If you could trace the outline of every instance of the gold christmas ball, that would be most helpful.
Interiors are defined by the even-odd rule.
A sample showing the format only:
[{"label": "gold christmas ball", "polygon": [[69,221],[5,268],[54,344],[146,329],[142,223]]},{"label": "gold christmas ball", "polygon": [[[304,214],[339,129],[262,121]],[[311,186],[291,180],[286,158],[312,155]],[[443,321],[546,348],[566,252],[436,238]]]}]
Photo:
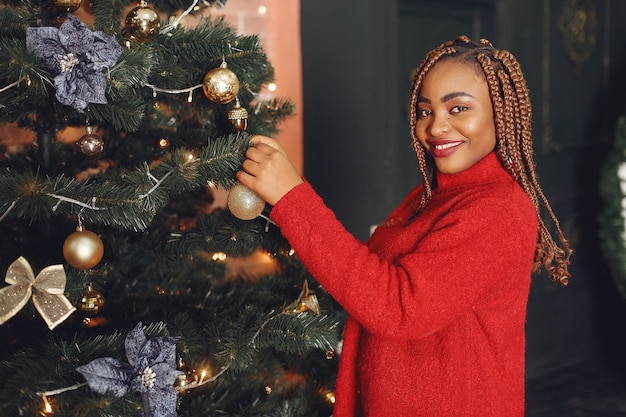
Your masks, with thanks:
[{"label": "gold christmas ball", "polygon": [[143,0],[140,5],[132,9],[127,15],[125,21],[124,33],[131,39],[141,42],[145,42],[153,39],[158,35],[161,24],[159,15],[154,9],[146,5],[146,4]]},{"label": "gold christmas ball", "polygon": [[89,269],[97,265],[103,257],[104,251],[104,246],[102,240],[93,232],[86,230],[80,225],[76,231],[69,235],[66,239],[63,246],[63,255],[68,264],[77,269]]},{"label": "gold christmas ball", "polygon": [[79,9],[81,4],[81,0],[56,0],[52,2],[55,10],[61,13],[70,13],[74,12]]},{"label": "gold christmas ball", "polygon": [[225,104],[234,100],[238,93],[240,85],[237,76],[228,68],[226,63],[222,62],[220,66],[209,71],[205,76],[203,83],[203,90],[206,97],[210,100],[219,104]]},{"label": "gold christmas ball", "polygon": [[265,202],[253,191],[249,188],[241,184],[236,184],[230,191],[228,195],[227,202],[228,208],[234,216],[242,220],[251,220],[259,216],[262,212],[265,206]]},{"label": "gold christmas ball", "polygon": [[104,299],[102,295],[99,291],[93,289],[92,284],[89,285],[83,292],[80,304],[80,310],[84,312],[87,317],[92,317],[96,316],[104,305]]},{"label": "gold christmas ball", "polygon": [[90,133],[83,135],[77,142],[79,148],[83,154],[89,157],[99,157],[102,153],[104,146],[102,139],[98,135]]},{"label": "gold christmas ball", "polygon": [[236,131],[241,132],[245,131],[247,127],[248,113],[246,109],[240,105],[239,99],[237,97],[235,105],[228,111],[228,118]]}]

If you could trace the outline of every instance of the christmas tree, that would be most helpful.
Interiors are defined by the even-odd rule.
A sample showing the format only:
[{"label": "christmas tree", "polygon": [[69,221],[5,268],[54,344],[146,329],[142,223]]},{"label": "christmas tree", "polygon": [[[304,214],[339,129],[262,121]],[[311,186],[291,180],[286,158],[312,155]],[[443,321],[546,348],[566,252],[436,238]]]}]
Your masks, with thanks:
[{"label": "christmas tree", "polygon": [[[0,6],[0,124],[4,132],[0,142],[0,269],[6,279],[0,290],[0,416],[137,416],[156,417],[214,415],[237,416],[330,416],[341,320],[340,309],[308,273],[268,216],[269,207],[235,181],[252,134],[275,135],[279,122],[295,111],[289,99],[263,99],[259,93],[275,74],[257,36],[243,36],[211,11],[226,6],[225,0],[132,2],[124,0],[36,0],[30,1],[6,0]],[[215,190],[228,190],[228,209],[214,205]],[[88,25],[79,13],[92,17]],[[184,24],[192,16],[195,25]]]}]

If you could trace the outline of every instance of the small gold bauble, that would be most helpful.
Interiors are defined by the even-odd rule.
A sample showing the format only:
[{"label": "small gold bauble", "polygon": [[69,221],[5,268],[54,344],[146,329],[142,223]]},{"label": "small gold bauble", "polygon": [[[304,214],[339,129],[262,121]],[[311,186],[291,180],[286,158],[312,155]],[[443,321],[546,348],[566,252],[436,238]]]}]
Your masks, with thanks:
[{"label": "small gold bauble", "polygon": [[99,291],[93,289],[92,283],[83,291],[80,306],[80,310],[84,312],[87,317],[92,317],[96,316],[104,305],[104,299],[102,295]]},{"label": "small gold bauble", "polygon": [[83,154],[89,157],[99,157],[102,153],[104,146],[102,139],[98,135],[90,133],[83,135],[77,142],[79,148]]},{"label": "small gold bauble", "polygon": [[63,246],[63,255],[68,264],[77,269],[88,269],[97,265],[103,257],[104,251],[104,246],[102,240],[93,232],[86,230],[82,226],[78,226],[75,232],[69,235],[66,239]]},{"label": "small gold bauble", "polygon": [[53,5],[56,11],[60,13],[70,13],[74,12],[79,9],[81,4],[81,0],[54,0]]},{"label": "small gold bauble", "polygon": [[236,184],[230,191],[228,195],[227,202],[228,208],[234,216],[242,220],[251,220],[259,216],[262,212],[265,206],[265,202],[253,191],[249,188],[241,184]]},{"label": "small gold bauble", "polygon": [[240,85],[237,77],[227,66],[226,62],[222,62],[220,66],[209,71],[205,76],[203,83],[203,90],[206,97],[210,100],[219,104],[225,104],[234,100],[238,93]]},{"label": "small gold bauble", "polygon": [[235,104],[228,112],[228,118],[236,131],[241,132],[245,131],[247,127],[248,113],[246,109],[240,105],[239,98],[236,98]]},{"label": "small gold bauble", "polygon": [[124,34],[130,38],[139,42],[145,42],[153,39],[158,35],[161,23],[160,18],[157,12],[146,4],[146,2],[142,1],[139,6],[132,9],[127,15],[125,21]]}]

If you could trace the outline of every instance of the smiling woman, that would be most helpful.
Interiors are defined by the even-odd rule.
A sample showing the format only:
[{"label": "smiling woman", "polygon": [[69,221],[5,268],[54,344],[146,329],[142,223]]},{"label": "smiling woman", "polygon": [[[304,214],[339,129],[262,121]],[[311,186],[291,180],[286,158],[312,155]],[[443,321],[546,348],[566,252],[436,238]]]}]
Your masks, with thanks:
[{"label": "smiling woman", "polygon": [[[273,206],[271,217],[311,273],[348,313],[336,390],[335,417],[421,416],[452,415],[495,417],[506,416],[523,417],[525,412],[525,320],[531,273],[546,268],[552,279],[566,286],[571,249],[537,180],[532,154],[530,100],[519,64],[509,52],[494,48],[488,40],[472,41],[463,35],[432,50],[418,67],[411,91],[410,125],[422,180],[365,243],[359,242],[344,228],[307,181],[303,181],[280,144],[270,138],[255,136],[237,178]],[[556,241],[542,220],[540,206],[545,206],[556,229]]]}]

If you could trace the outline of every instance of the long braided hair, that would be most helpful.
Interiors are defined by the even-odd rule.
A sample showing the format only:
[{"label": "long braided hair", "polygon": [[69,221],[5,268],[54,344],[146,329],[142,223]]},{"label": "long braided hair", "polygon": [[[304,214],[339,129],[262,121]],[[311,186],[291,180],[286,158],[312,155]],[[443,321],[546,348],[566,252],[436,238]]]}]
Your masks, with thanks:
[{"label": "long braided hair", "polygon": [[[417,211],[421,211],[431,199],[433,185],[430,173],[434,171],[434,162],[419,141],[415,132],[417,117],[417,99],[421,91],[423,80],[431,68],[442,59],[452,59],[468,63],[485,74],[493,107],[496,136],[496,151],[503,166],[520,185],[535,205],[539,226],[538,240],[534,259],[533,272],[539,272],[543,267],[547,270],[552,280],[567,286],[570,275],[568,268],[572,251],[563,233],[558,220],[539,183],[535,168],[531,134],[532,110],[527,86],[519,64],[513,55],[508,51],[495,49],[488,40],[472,41],[466,36],[461,36],[453,40],[442,44],[428,53],[418,68],[413,78],[410,100],[410,125],[414,148],[417,155],[423,186],[423,191]],[[554,224],[559,242],[556,242],[541,216],[541,205],[543,204]]]}]

